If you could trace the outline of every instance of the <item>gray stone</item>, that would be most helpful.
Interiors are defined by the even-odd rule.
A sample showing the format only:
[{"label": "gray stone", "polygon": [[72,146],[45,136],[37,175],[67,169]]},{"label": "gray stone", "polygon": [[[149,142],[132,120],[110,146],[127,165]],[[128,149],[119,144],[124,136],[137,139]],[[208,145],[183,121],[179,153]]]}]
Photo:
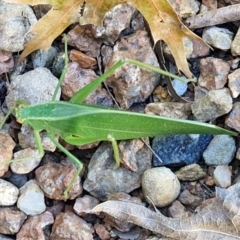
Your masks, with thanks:
[{"label": "gray stone", "polygon": [[228,113],[232,108],[232,100],[231,95],[229,89],[225,88],[221,88],[223,89],[212,90],[208,92],[205,96],[201,98],[196,100],[191,106],[192,111],[195,118],[199,121],[205,122],[207,121],[211,121],[217,118],[218,117]]},{"label": "gray stone", "polygon": [[[91,159],[88,168],[88,174],[83,186],[85,190],[89,192],[94,196],[102,200],[106,200],[109,194],[113,193],[120,192],[128,193],[139,187],[140,187],[140,183],[141,177],[144,171],[150,168],[151,164],[151,158],[152,156],[150,150],[143,144],[139,149],[137,145],[134,148],[135,154],[134,158],[136,159],[135,164],[135,173],[127,169],[122,167],[116,168],[116,164],[113,156],[112,145],[108,143],[103,143],[97,150]],[[127,145],[131,145],[129,140]]]},{"label": "gray stone", "polygon": [[225,51],[230,49],[233,37],[233,33],[227,29],[221,28],[219,28],[214,26],[212,27],[208,27],[203,30],[203,34],[202,37],[205,42],[214,47]]},{"label": "gray stone", "polygon": [[221,165],[227,165],[230,163],[234,156],[236,149],[235,141],[234,140],[231,136],[223,135],[216,135],[212,140],[203,154],[203,157],[207,165],[216,165],[214,166]]},{"label": "gray stone", "polygon": [[163,207],[168,205],[172,203],[178,196],[180,192],[180,183],[179,181],[173,172],[169,169],[165,167],[161,167],[157,168],[154,168],[146,170],[143,175],[142,180],[142,184],[141,182],[143,192],[147,202],[151,204],[151,200],[155,206],[159,207]]},{"label": "gray stone", "polygon": [[157,157],[153,156],[153,164],[156,168],[156,166],[166,166],[177,167],[187,165],[198,162],[204,150],[205,150],[212,138],[212,135],[205,135],[193,134],[185,135],[183,134],[181,135],[159,136],[154,138],[152,145],[153,150],[160,158],[164,162],[160,163]]},{"label": "gray stone", "polygon": [[11,52],[17,52],[23,50],[25,44],[28,39],[27,33],[32,25],[36,23],[37,21],[32,9],[28,5],[24,4],[8,3],[2,0],[0,2],[0,35],[1,49]]}]

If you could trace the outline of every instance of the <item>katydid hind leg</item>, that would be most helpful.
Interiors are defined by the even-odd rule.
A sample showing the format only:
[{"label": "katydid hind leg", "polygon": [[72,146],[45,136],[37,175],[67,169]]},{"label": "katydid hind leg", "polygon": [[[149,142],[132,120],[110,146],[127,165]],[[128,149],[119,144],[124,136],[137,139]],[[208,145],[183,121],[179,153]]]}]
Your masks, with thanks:
[{"label": "katydid hind leg", "polygon": [[107,137],[108,139],[108,141],[110,141],[112,145],[114,156],[114,158],[116,162],[117,167],[120,167],[121,160],[120,157],[119,150],[116,139],[112,136],[114,135],[109,134]]},{"label": "katydid hind leg", "polygon": [[55,139],[53,135],[49,134],[48,135],[51,140],[61,151],[67,155],[71,161],[75,164],[77,168],[77,172],[74,175],[70,183],[66,189],[64,191],[63,196],[64,194],[64,199],[67,200],[69,195],[69,191],[70,191],[73,185],[77,178],[80,174],[83,168],[83,165],[78,158],[77,158],[71,153],[66,149]]}]

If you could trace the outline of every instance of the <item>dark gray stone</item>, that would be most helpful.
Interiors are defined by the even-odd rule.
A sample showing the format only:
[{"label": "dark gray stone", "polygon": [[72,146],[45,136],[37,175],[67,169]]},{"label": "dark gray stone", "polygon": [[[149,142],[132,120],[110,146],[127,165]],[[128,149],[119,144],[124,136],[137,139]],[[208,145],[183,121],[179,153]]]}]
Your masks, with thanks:
[{"label": "dark gray stone", "polygon": [[154,138],[153,141],[152,147],[155,152],[160,158],[164,162],[160,163],[156,156],[153,157],[153,166],[156,167],[160,166],[177,167],[183,166],[195,163],[197,163],[201,157],[203,152],[206,148],[212,139],[212,135],[200,134],[184,134],[180,135],[160,136]]}]

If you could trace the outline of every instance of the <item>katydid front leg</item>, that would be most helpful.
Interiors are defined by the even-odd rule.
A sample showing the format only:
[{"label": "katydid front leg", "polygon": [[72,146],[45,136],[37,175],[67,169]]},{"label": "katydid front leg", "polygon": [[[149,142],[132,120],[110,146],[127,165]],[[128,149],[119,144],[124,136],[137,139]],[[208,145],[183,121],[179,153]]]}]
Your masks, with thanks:
[{"label": "katydid front leg", "polygon": [[69,195],[69,191],[70,191],[74,183],[77,179],[77,178],[80,174],[82,170],[83,166],[81,162],[71,153],[66,149],[57,141],[56,140],[53,135],[49,134],[48,135],[51,140],[60,150],[66,154],[69,158],[77,167],[77,171],[74,175],[70,183],[64,191],[63,196],[64,194],[64,199],[67,200]]}]

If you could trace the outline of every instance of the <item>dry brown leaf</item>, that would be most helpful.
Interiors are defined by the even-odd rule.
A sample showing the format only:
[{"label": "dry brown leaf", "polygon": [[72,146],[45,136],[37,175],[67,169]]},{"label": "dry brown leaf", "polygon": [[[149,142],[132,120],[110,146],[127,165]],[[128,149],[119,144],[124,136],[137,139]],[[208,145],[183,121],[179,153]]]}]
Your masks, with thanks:
[{"label": "dry brown leaf", "polygon": [[47,51],[50,47],[55,38],[56,38],[71,24],[79,21],[80,14],[79,13],[79,7],[83,1],[81,0],[68,0],[62,1],[58,0],[4,0],[7,2],[16,3],[20,3],[32,5],[45,4],[49,4],[53,6],[51,10],[42,18],[35,24],[31,27],[30,31],[34,36],[26,45],[24,50],[20,56],[19,61],[21,61],[27,56],[34,51],[40,49]]},{"label": "dry brown leaf", "polygon": [[166,217],[160,213],[153,212],[143,206],[127,202],[115,201],[108,201],[98,205],[92,209],[91,213],[97,213],[104,212],[122,221],[130,222],[142,227],[161,234],[171,239],[186,240],[206,239],[211,240],[233,240],[240,239],[240,183],[238,183],[227,189],[216,188],[216,200],[198,212],[192,215],[191,217],[183,219],[174,219]]},{"label": "dry brown leaf", "polygon": [[[84,0],[28,0],[5,0],[6,2],[17,3],[22,3],[31,5],[44,4],[50,4],[54,7],[29,30],[34,33],[35,37],[25,45],[26,47],[21,56],[20,61],[32,52],[38,49],[48,50],[54,39],[58,36],[71,24],[80,20],[80,24],[93,24],[101,26],[105,13],[118,4],[123,3],[127,3],[131,4],[141,12],[149,24],[155,43],[159,40],[163,40],[170,48],[176,62],[178,69],[182,71],[188,78],[192,77],[190,70],[189,70],[185,54],[184,43],[184,39],[188,37],[202,41],[202,40],[183,25],[175,12],[167,0],[131,0],[127,1],[123,0],[90,0],[83,4]],[[81,11],[81,6],[83,7],[84,4],[84,11]],[[82,13],[82,17],[80,19],[80,12]]]}]

